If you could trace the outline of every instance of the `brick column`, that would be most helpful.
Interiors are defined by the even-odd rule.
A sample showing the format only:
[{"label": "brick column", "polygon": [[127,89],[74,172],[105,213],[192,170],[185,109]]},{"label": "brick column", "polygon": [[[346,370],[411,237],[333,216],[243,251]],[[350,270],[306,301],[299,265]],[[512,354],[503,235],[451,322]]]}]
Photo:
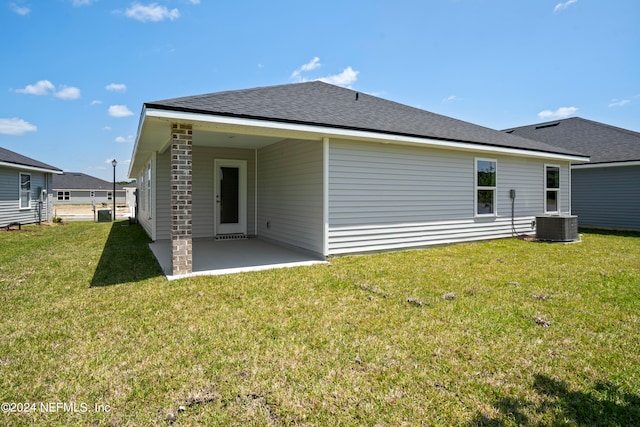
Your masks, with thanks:
[{"label": "brick column", "polygon": [[172,124],[171,156],[171,228],[172,250],[172,275],[188,274],[192,272],[192,125]]}]

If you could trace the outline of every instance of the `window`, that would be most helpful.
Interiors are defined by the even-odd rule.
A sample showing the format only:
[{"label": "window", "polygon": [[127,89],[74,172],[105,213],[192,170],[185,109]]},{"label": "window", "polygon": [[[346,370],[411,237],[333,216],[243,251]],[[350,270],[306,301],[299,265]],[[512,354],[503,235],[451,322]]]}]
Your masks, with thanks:
[{"label": "window", "polygon": [[148,214],[150,218],[151,216],[151,165],[149,162],[149,164],[146,171],[146,176],[144,180],[146,184],[146,194],[145,203],[146,211]]},{"label": "window", "polygon": [[476,212],[476,216],[496,216],[496,193],[497,171],[497,161],[492,159],[482,159],[478,158],[476,161],[476,194],[475,192]]},{"label": "window", "polygon": [[90,198],[95,198],[95,191],[90,191]]},{"label": "window", "polygon": [[20,173],[20,209],[28,209],[32,206],[30,204],[31,200],[31,196],[30,194],[31,188],[31,175],[24,173]]},{"label": "window", "polygon": [[545,212],[551,213],[555,213],[559,212],[559,200],[560,178],[560,167],[555,165],[545,165]]},{"label": "window", "polygon": [[70,192],[68,191],[58,191],[57,194],[57,200],[60,201],[68,201],[70,198]]},{"label": "window", "polygon": [[112,200],[113,197],[113,193],[111,192],[107,192],[107,200]]}]

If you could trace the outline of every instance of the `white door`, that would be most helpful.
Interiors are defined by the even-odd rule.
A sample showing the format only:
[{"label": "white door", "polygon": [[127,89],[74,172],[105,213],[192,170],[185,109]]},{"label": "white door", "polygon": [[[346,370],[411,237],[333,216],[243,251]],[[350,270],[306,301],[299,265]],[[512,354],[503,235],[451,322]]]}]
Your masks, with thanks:
[{"label": "white door", "polygon": [[214,160],[215,174],[214,196],[215,202],[214,215],[215,235],[230,234],[246,234],[247,208],[247,181],[246,170],[247,162],[244,160],[231,160],[218,159]]}]

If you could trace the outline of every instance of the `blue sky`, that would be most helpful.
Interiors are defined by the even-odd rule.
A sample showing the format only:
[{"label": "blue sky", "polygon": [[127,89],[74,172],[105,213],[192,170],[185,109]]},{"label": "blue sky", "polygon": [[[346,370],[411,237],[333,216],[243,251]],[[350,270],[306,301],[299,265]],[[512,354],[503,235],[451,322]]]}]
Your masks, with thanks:
[{"label": "blue sky", "polygon": [[153,0],[0,0],[0,34],[3,46],[0,63],[0,146],[69,171],[84,172],[110,181],[112,174],[111,159],[118,159],[117,180],[126,179],[142,103],[182,96],[319,79],[495,129],[499,129],[576,116],[640,131],[640,2],[636,0],[521,0],[339,1],[307,2],[295,1]]}]

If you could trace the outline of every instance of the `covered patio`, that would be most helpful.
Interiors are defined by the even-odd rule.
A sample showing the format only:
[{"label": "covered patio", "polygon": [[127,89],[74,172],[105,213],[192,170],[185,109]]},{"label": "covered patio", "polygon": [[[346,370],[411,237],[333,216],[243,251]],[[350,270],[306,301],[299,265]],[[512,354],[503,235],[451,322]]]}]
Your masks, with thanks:
[{"label": "covered patio", "polygon": [[172,280],[202,275],[220,275],[280,268],[303,266],[326,263],[326,261],[312,255],[267,242],[258,238],[251,238],[227,240],[218,240],[214,238],[195,238],[192,243],[192,272],[187,274],[173,275],[172,270],[171,240],[159,240],[149,245],[168,280]]}]

